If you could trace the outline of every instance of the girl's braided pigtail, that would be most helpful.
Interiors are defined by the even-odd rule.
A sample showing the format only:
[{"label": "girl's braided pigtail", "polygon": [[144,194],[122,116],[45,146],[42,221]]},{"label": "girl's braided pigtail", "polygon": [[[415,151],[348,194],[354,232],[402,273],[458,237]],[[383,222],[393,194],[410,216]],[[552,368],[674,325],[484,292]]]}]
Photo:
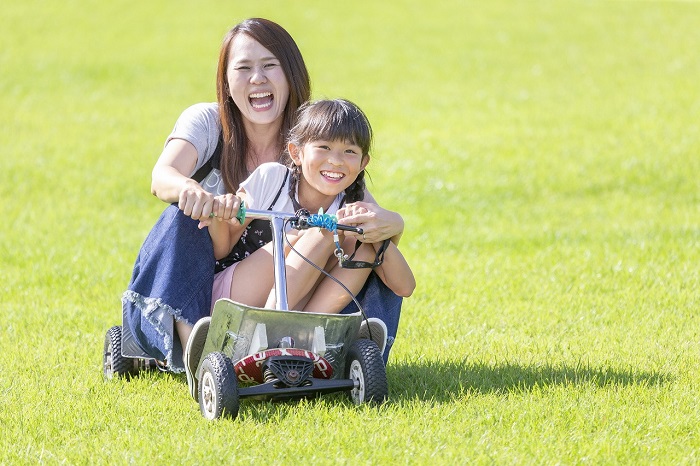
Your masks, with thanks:
[{"label": "girl's braided pigtail", "polygon": [[345,191],[345,203],[351,203],[361,201],[364,199],[365,185],[365,170],[363,169],[358,175],[356,179]]}]

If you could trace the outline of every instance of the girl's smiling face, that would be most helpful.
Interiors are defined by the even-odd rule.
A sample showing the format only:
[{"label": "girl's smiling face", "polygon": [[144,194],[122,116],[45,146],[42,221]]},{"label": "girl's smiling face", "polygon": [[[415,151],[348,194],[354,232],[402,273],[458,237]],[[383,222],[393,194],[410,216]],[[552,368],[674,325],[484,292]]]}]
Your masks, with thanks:
[{"label": "girl's smiling face", "polygon": [[231,97],[245,119],[250,123],[266,125],[282,120],[284,111],[290,94],[288,81],[278,59],[267,49],[258,42],[246,34],[238,34],[231,44],[227,73],[228,89]]},{"label": "girl's smiling face", "polygon": [[352,142],[335,140],[335,141],[318,140],[305,143],[302,148],[292,143],[288,144],[289,153],[294,163],[301,168],[302,175],[299,181],[299,202],[307,208],[316,206],[328,208],[337,195],[349,187],[369,162],[369,156],[362,153],[362,149]]}]

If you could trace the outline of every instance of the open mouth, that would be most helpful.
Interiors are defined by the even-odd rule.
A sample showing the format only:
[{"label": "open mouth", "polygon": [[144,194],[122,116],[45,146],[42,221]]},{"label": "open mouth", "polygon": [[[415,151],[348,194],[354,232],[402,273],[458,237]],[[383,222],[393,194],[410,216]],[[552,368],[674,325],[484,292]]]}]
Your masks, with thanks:
[{"label": "open mouth", "polygon": [[321,175],[333,181],[338,181],[344,178],[345,176],[344,174],[335,172],[325,171],[321,171]]},{"label": "open mouth", "polygon": [[249,101],[251,105],[254,109],[266,109],[272,106],[274,98],[273,94],[269,92],[262,92],[260,93],[254,93],[249,96]]}]

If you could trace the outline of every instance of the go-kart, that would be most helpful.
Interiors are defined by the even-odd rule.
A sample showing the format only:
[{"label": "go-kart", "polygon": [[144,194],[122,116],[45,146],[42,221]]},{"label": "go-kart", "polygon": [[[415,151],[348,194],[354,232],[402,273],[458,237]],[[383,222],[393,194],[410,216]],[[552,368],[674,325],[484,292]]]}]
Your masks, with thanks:
[{"label": "go-kart", "polygon": [[[198,399],[202,416],[211,420],[226,416],[235,418],[238,414],[240,399],[247,398],[280,400],[308,397],[334,392],[346,392],[355,404],[384,402],[388,395],[386,371],[380,348],[372,339],[372,327],[368,323],[361,306],[357,303],[359,311],[352,314],[329,314],[302,312],[288,309],[285,267],[284,238],[287,222],[295,229],[318,227],[331,230],[342,229],[362,233],[361,229],[337,224],[334,217],[325,214],[287,213],[272,211],[246,210],[243,205],[238,217],[241,222],[246,218],[271,220],[273,236],[273,254],[277,309],[251,307],[226,299],[217,300],[211,316],[203,318],[195,326],[190,344],[198,331],[206,331],[206,339],[191,383],[192,395]],[[105,338],[103,371],[106,378],[123,375],[132,375],[138,371],[155,367],[154,361],[145,354],[125,325],[110,328]],[[336,255],[341,263],[348,258],[337,245]],[[365,338],[359,338],[362,325]]]}]

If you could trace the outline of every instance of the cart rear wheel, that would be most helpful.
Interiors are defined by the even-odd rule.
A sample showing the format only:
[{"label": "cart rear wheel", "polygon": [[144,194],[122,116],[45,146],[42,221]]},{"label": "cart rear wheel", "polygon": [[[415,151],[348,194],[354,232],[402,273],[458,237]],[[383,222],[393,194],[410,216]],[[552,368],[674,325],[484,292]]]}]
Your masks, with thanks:
[{"label": "cart rear wheel", "polygon": [[349,395],[353,402],[357,405],[364,403],[382,403],[388,398],[388,384],[386,376],[386,369],[379,349],[375,342],[365,339],[359,339],[350,347],[346,367],[347,377],[355,382],[355,388],[350,391]]},{"label": "cart rear wheel", "polygon": [[107,380],[117,377],[132,375],[135,373],[134,366],[134,359],[123,356],[121,351],[122,331],[122,326],[113,326],[107,331],[104,342],[103,361],[103,375]]},{"label": "cart rear wheel", "polygon": [[230,359],[220,352],[207,354],[201,366],[199,381],[199,402],[202,415],[209,420],[217,419],[223,416],[234,418],[238,415],[239,405],[238,384],[233,364]]}]

